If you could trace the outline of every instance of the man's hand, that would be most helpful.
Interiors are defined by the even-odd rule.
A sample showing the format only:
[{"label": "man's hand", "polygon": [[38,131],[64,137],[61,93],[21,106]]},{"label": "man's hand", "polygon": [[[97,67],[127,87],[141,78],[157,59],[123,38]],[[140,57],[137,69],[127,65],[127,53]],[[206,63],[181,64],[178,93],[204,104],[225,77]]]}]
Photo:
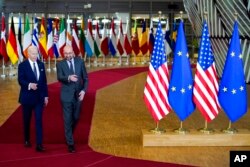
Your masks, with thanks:
[{"label": "man's hand", "polygon": [[82,101],[84,97],[85,93],[83,90],[81,92],[80,90],[79,97],[79,101]]},{"label": "man's hand", "polygon": [[44,101],[44,105],[47,106],[48,104],[48,97],[45,97]]},{"label": "man's hand", "polygon": [[69,81],[76,82],[78,81],[78,79],[77,75],[69,75]]},{"label": "man's hand", "polygon": [[47,106],[49,102],[49,98],[47,97],[45,97],[44,100],[44,105]]},{"label": "man's hand", "polygon": [[35,90],[37,90],[37,84],[35,83],[30,83],[30,89]]}]

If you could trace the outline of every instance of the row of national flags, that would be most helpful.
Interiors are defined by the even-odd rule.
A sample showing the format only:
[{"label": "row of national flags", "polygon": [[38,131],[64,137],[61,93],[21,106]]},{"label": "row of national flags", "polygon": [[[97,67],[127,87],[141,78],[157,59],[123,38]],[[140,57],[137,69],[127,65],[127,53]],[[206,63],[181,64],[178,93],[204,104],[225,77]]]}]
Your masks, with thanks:
[{"label": "row of national flags", "polygon": [[181,121],[183,121],[189,117],[194,111],[196,107],[201,113],[206,121],[210,121],[216,118],[220,110],[223,109],[231,122],[234,122],[241,118],[247,111],[247,95],[240,44],[237,21],[235,21],[232,36],[230,42],[222,76],[220,83],[217,75],[214,56],[210,41],[208,26],[206,21],[204,21],[198,56],[198,60],[193,80],[192,72],[183,26],[183,21],[180,22],[177,32],[171,76],[169,73],[167,63],[167,52],[164,43],[164,37],[161,29],[161,22],[159,21],[156,33],[153,51],[144,90],[144,100],[146,105],[154,120],[157,122],[173,110]]},{"label": "row of national flags", "polygon": [[[1,43],[0,54],[6,62],[10,60],[12,64],[23,61],[24,58],[27,58],[27,49],[31,44],[37,47],[39,51],[39,59],[45,59],[63,57],[63,49],[66,44],[71,45],[76,56],[85,56],[90,57],[94,56],[98,57],[101,55],[108,56],[106,55],[118,56],[135,54],[135,56],[139,54],[145,55],[152,54],[155,39],[154,34],[153,22],[151,19],[149,31],[147,31],[145,19],[142,22],[142,31],[139,37],[138,35],[137,20],[135,20],[134,26],[132,31],[132,35],[130,35],[130,27],[129,22],[127,19],[125,32],[124,33],[122,19],[118,25],[119,27],[117,31],[114,19],[111,20],[111,25],[108,33],[107,25],[105,22],[101,34],[99,29],[98,20],[94,25],[92,19],[88,19],[86,30],[86,36],[85,33],[84,21],[82,18],[82,23],[79,30],[76,24],[76,19],[74,19],[72,24],[69,19],[62,18],[60,19],[56,18],[54,19],[48,18],[46,22],[44,16],[40,20],[37,18],[32,19],[33,25],[33,30],[31,29],[30,24],[29,16],[26,14],[24,26],[23,35],[21,33],[21,18],[19,15],[18,24],[18,34],[16,34],[14,25],[13,16],[11,18],[11,22],[8,36],[8,40],[6,40],[5,16],[2,14]],[[171,46],[170,33],[168,21],[166,25],[165,39],[164,41],[167,55],[172,52]]]}]

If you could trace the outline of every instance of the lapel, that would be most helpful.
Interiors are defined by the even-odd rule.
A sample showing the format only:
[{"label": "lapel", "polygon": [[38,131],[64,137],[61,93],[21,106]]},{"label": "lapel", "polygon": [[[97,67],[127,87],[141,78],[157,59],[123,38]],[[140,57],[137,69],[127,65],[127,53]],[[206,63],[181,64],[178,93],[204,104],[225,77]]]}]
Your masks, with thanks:
[{"label": "lapel", "polygon": [[[39,73],[39,77],[38,80],[40,80],[41,76],[42,76],[45,69],[44,70],[44,66],[42,66],[42,64],[38,59],[37,61],[38,69],[37,69]],[[34,76],[35,76],[35,75],[34,74]]]},{"label": "lapel", "polygon": [[70,71],[68,63],[66,59],[64,59],[63,62],[62,66],[63,65],[64,66],[61,68],[65,69],[69,74],[70,72]]},{"label": "lapel", "polygon": [[34,73],[33,68],[33,67],[29,62],[29,60],[26,60],[26,65],[29,70],[27,70],[27,72],[30,71],[31,75],[32,77],[33,75],[33,79],[37,80]]}]

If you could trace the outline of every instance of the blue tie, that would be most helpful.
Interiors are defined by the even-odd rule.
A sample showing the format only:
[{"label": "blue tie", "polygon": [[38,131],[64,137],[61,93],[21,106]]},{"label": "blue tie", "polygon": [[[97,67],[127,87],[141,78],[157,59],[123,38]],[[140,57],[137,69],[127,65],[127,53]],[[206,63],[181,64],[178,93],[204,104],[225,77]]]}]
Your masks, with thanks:
[{"label": "blue tie", "polygon": [[74,74],[73,65],[71,60],[69,61],[70,63],[70,74]]},{"label": "blue tie", "polygon": [[33,63],[33,71],[36,78],[36,80],[38,80],[37,73],[37,71],[35,63]]}]

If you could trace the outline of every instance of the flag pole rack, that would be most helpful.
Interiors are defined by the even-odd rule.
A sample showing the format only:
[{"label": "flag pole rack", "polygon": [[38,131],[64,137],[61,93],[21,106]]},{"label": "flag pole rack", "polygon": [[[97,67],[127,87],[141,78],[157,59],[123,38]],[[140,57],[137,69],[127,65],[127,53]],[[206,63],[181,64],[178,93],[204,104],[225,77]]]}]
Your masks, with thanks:
[{"label": "flag pole rack", "polygon": [[190,128],[189,133],[184,134],[180,134],[173,131],[173,129],[163,129],[166,131],[163,133],[155,133],[146,129],[142,129],[142,135],[141,133],[142,142],[142,146],[145,147],[171,146],[225,146],[250,146],[250,131],[247,129],[239,129],[237,133],[232,134],[228,133],[224,133],[219,129],[215,129],[214,133],[210,134],[201,133],[201,132],[196,129],[191,129]]}]

